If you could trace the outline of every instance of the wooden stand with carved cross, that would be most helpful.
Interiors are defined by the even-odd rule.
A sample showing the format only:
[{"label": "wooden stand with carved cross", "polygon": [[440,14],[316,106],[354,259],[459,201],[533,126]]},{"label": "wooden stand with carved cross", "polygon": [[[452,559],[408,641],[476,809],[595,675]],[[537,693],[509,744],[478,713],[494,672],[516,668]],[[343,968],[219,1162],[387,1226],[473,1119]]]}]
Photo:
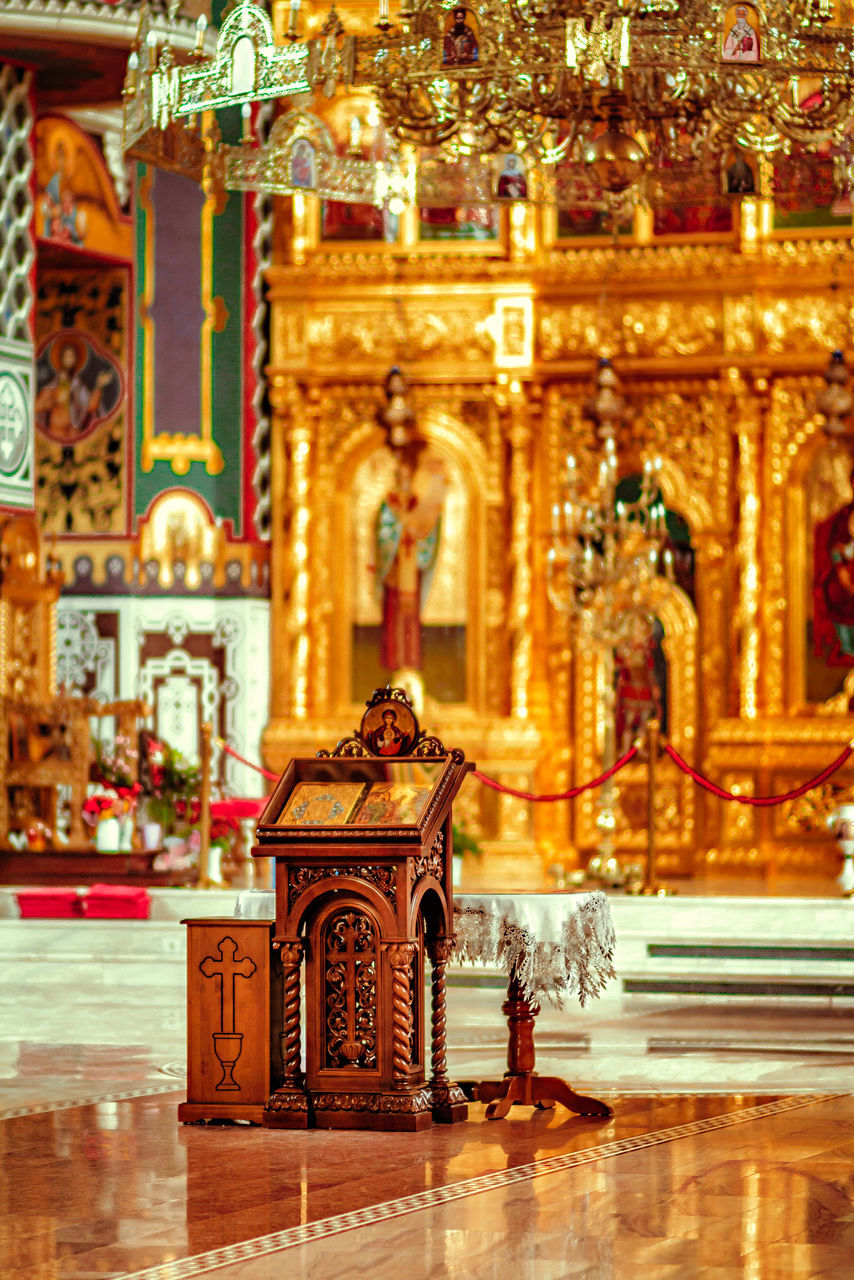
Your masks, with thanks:
[{"label": "wooden stand with carved cross", "polygon": [[[253,856],[276,858],[276,924],[273,945],[279,953],[283,976],[282,1084],[270,1096],[263,1123],[270,1127],[318,1127],[419,1130],[435,1122],[453,1122],[467,1118],[466,1100],[460,1088],[448,1079],[445,1054],[445,970],[452,951],[452,803],[471,765],[461,755],[419,732],[411,705],[402,690],[378,689],[368,704],[359,733],[339,744],[334,753],[290,762],[259,821]],[[432,964],[431,1033],[431,1075],[427,1077],[424,1058],[424,954]],[[306,1021],[300,1024],[300,990],[303,959],[305,963]]]},{"label": "wooden stand with carved cross", "polygon": [[187,1101],[179,1106],[179,1119],[185,1123],[236,1120],[261,1122],[268,1097],[281,1083],[281,1057],[279,1040],[283,1004],[281,964],[271,945],[273,925],[268,921],[204,918],[187,921],[188,1063]]}]

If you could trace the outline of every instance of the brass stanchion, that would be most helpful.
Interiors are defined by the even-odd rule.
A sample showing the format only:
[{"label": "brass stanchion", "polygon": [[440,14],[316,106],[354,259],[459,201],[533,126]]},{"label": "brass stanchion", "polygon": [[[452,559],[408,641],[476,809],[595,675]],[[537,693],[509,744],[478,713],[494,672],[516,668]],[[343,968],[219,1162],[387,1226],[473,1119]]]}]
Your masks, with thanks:
[{"label": "brass stanchion", "polygon": [[210,877],[210,819],[211,785],[212,735],[212,725],[208,722],[201,724],[200,745],[200,769],[201,777],[200,800],[200,841],[198,870],[200,887],[214,887]]},{"label": "brass stanchion", "polygon": [[646,722],[646,751],[648,763],[647,806],[647,859],[643,883],[627,886],[627,892],[642,896],[666,896],[674,891],[657,882],[655,875],[656,849],[656,822],[655,805],[656,783],[656,769],[660,746],[660,721],[654,717]]}]

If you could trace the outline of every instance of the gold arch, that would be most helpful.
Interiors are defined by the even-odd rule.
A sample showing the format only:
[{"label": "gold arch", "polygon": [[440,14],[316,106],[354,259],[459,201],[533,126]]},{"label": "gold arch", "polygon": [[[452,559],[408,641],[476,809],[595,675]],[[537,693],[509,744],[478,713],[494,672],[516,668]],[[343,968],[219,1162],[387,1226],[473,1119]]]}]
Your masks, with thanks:
[{"label": "gold arch", "polygon": [[[419,431],[428,444],[454,464],[462,477],[468,501],[468,547],[464,550],[468,563],[468,600],[466,698],[465,709],[484,711],[485,670],[484,589],[486,580],[487,498],[482,481],[488,475],[488,458],[482,443],[461,421],[445,411],[427,409],[419,420]],[[374,423],[364,423],[349,434],[336,457],[330,480],[328,498],[331,514],[329,547],[347,547],[349,543],[349,522],[353,475],[372,453],[384,446],[384,433]],[[349,694],[349,674],[352,668],[351,624],[354,613],[354,586],[348,572],[335,584],[340,606],[329,614],[331,670],[347,673],[347,681],[336,681],[337,701],[330,709],[334,715],[353,711]]]},{"label": "gold arch", "polygon": [[[652,602],[652,610],[664,629],[663,647],[667,663],[668,739],[689,762],[694,763],[697,749],[699,704],[697,675],[698,619],[692,602],[681,588],[662,579]],[[575,722],[581,726],[576,782],[585,781],[598,773],[601,765],[600,721],[598,713],[604,668],[601,651],[590,645],[577,649],[575,697],[579,712]],[[662,849],[680,850],[682,861],[688,851],[693,852],[696,836],[694,784],[667,761],[661,767],[662,783],[674,791],[680,819],[672,831],[659,833]],[[576,818],[576,843],[583,848],[593,848],[598,840],[595,792],[585,792],[579,800]],[[646,764],[633,762],[620,771],[618,787],[637,789],[646,785]],[[638,829],[617,838],[621,848],[642,848],[646,839],[646,830]]]},{"label": "gold arch", "polygon": [[660,486],[665,506],[683,518],[689,526],[692,538],[712,528],[714,524],[713,512],[708,501],[689,480],[677,461],[671,458],[666,458],[661,460]]}]

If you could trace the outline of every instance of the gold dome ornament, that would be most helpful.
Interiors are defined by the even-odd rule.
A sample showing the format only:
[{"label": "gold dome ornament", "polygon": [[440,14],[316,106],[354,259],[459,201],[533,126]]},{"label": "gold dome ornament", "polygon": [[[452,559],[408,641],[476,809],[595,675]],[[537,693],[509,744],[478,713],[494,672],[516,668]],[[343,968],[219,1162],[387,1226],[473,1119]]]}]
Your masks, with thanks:
[{"label": "gold dome ornament", "polygon": [[640,142],[622,129],[618,119],[610,119],[606,130],[588,143],[583,152],[583,160],[603,189],[614,194],[622,193],[639,181],[647,165],[648,156]]}]

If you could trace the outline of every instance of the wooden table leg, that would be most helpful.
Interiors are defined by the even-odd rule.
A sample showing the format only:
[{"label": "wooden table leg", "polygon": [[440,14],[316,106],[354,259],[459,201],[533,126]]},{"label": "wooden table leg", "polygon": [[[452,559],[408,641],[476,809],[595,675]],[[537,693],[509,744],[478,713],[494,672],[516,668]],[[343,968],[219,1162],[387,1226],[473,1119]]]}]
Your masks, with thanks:
[{"label": "wooden table leg", "polygon": [[551,1109],[557,1102],[578,1115],[606,1118],[613,1115],[612,1109],[604,1102],[577,1093],[563,1080],[557,1077],[540,1076],[534,1071],[535,1057],[533,1030],[539,1007],[528,1002],[516,977],[511,975],[506,1001],[501,1008],[508,1022],[508,1069],[501,1082],[482,1082],[477,1085],[474,1094],[478,1100],[487,1103],[486,1118],[491,1120],[505,1117],[513,1104],[534,1106],[540,1109]]}]

